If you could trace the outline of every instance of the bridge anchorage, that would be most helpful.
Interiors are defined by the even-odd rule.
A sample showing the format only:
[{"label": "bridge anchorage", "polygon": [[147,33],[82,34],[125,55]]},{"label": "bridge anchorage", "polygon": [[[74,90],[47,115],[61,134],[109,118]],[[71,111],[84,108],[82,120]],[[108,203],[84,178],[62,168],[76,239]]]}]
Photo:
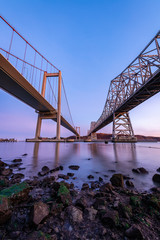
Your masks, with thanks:
[{"label": "bridge anchorage", "polygon": [[51,119],[57,122],[56,138],[57,142],[61,140],[60,135],[60,129],[61,125],[69,130],[77,136],[80,136],[76,129],[75,129],[70,110],[65,90],[63,79],[61,73],[61,71],[57,68],[50,62],[39,52],[21,35],[0,15],[0,83],[0,88],[4,90],[14,96],[28,105],[34,109],[38,115],[36,131],[35,138],[29,141],[37,141],[41,140],[40,136],[42,120],[45,119]]},{"label": "bridge anchorage", "polygon": [[138,56],[127,68],[111,81],[107,97],[103,111],[100,117],[96,122],[92,122],[90,131],[88,132],[88,136],[92,136],[94,134],[99,130],[107,125],[113,121],[112,142],[135,142],[136,140],[131,123],[128,112],[132,109],[151,97],[160,91],[160,30],[155,36]]}]

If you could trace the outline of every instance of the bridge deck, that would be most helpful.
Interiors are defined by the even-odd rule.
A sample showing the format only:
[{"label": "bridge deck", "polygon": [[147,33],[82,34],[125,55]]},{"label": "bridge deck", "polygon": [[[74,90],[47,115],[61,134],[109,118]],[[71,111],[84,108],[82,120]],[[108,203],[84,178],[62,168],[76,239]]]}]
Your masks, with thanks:
[{"label": "bridge deck", "polygon": [[[52,106],[49,103],[26,79],[22,76],[2,54],[0,54],[0,88],[1,88],[12,95],[25,103],[36,110],[40,112],[49,113],[57,113],[56,109]],[[63,126],[72,132],[77,135],[77,133],[75,129],[65,120],[63,116],[61,116],[61,125]],[[58,119],[54,118],[53,120],[55,121]]]},{"label": "bridge deck", "polygon": [[[154,95],[160,91],[160,70],[157,70],[151,78],[135,92],[125,101],[116,109],[115,108],[115,113],[126,112],[127,112],[140,104]],[[94,129],[90,132],[90,134],[99,130],[105,126],[113,121],[113,113],[112,113],[100,124]]]}]

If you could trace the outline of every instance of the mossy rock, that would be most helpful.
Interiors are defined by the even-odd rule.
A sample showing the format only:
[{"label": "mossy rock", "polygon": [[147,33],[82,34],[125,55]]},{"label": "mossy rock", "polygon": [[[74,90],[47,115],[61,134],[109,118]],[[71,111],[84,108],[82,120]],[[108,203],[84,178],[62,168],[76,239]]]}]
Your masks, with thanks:
[{"label": "mossy rock", "polygon": [[141,205],[141,201],[139,197],[137,196],[131,196],[130,199],[130,204],[135,207],[140,207]]},{"label": "mossy rock", "polygon": [[67,187],[62,183],[61,185],[60,183],[60,186],[58,190],[57,196],[66,195],[70,194],[69,193],[69,191]]},{"label": "mossy rock", "polygon": [[27,195],[28,197],[29,189],[29,185],[25,182],[23,182],[19,184],[16,184],[8,188],[4,189],[0,191],[0,203],[3,198],[7,198],[11,200],[26,200]]}]

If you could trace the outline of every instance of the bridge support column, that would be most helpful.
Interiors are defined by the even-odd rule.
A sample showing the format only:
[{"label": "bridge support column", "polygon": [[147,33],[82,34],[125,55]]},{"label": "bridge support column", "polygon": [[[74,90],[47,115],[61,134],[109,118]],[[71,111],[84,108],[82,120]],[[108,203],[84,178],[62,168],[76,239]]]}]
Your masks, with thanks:
[{"label": "bridge support column", "polygon": [[38,114],[37,125],[36,130],[35,139],[37,139],[37,141],[40,136],[41,129],[42,119],[40,116],[40,114]]},{"label": "bridge support column", "polygon": [[57,114],[57,140],[60,140],[60,133],[61,119],[61,81],[62,83],[61,79],[62,81],[61,75],[61,71],[59,71],[58,86],[58,99]]},{"label": "bridge support column", "polygon": [[137,140],[135,136],[134,137],[134,132],[132,126],[129,116],[128,112],[123,112],[119,113],[114,113],[113,116],[113,126],[112,141],[115,142],[136,142]]}]

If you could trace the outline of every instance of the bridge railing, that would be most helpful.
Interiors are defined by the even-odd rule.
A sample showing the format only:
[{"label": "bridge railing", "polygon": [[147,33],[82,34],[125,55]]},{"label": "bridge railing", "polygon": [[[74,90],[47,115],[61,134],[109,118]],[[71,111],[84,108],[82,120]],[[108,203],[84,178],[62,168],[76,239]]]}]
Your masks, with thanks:
[{"label": "bridge railing", "polygon": [[[48,73],[58,73],[59,69],[56,67],[49,61],[36,49],[32,45],[13,27],[0,15],[0,52],[24,77],[41,95],[43,76],[45,71]],[[57,110],[58,96],[58,77],[50,77],[47,78],[45,95],[45,99]],[[67,98],[64,87],[64,82],[62,85],[62,114],[65,119],[73,126],[74,126],[72,118],[69,107]]]},{"label": "bridge railing", "polygon": [[144,49],[132,63],[123,71],[116,77],[111,81],[107,97],[103,111],[100,117],[97,121],[94,126],[94,130],[95,129],[108,117],[114,112],[132,95],[152,77],[156,72],[160,70],[160,30],[157,34]]}]

